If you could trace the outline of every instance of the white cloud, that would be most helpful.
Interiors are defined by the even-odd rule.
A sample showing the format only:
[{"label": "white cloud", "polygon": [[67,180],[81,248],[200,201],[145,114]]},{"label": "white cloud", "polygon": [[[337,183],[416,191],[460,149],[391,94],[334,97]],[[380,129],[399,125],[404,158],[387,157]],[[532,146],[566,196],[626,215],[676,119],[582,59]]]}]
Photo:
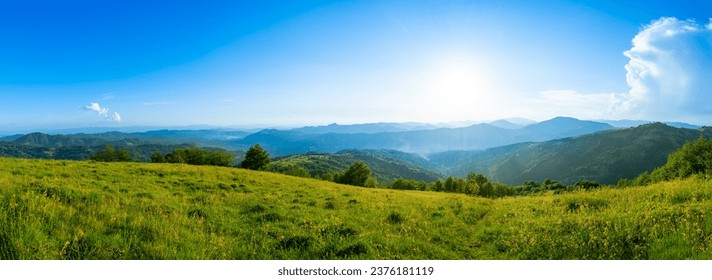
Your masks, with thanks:
[{"label": "white cloud", "polygon": [[625,68],[627,72],[626,79],[630,89],[628,93],[612,98],[610,110],[630,116],[658,120],[701,120],[712,114],[712,18],[707,26],[699,24],[693,20],[681,20],[674,18],[661,18],[644,27],[632,40],[633,47],[623,54],[630,59]]},{"label": "white cloud", "polygon": [[121,117],[119,113],[115,112],[114,112],[110,119],[111,121],[120,122],[121,122]]},{"label": "white cloud", "polygon": [[119,122],[121,122],[121,117],[119,113],[115,112],[113,114],[109,114],[110,110],[107,108],[102,107],[99,103],[95,102],[93,102],[88,105],[83,107],[84,110],[92,111],[97,113],[100,116],[104,118],[108,121]]},{"label": "white cloud", "polygon": [[106,108],[102,108],[99,103],[94,102],[89,105],[85,106],[84,109],[92,111],[94,111],[100,115],[100,116],[107,117],[108,115],[108,111],[110,111]]}]

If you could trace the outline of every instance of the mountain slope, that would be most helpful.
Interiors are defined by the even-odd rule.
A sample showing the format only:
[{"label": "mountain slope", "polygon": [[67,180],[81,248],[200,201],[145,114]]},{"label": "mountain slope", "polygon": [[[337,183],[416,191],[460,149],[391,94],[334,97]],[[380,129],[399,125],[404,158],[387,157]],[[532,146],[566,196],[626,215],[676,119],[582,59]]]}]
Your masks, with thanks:
[{"label": "mountain slope", "polygon": [[309,154],[295,155],[284,157],[274,159],[269,168],[274,171],[283,172],[293,167],[300,167],[309,171],[311,177],[320,177],[329,173],[342,172],[350,166],[354,161],[363,161],[369,165],[375,178],[382,183],[389,183],[392,179],[401,178],[432,182],[443,176],[433,170],[434,168],[422,167],[428,165],[427,160],[411,154],[390,150],[346,150],[331,154]]},{"label": "mountain slope", "polygon": [[469,172],[477,172],[485,174],[495,181],[516,185],[528,180],[542,181],[547,178],[570,184],[584,179],[598,181],[602,183],[613,184],[622,178],[632,178],[645,171],[649,171],[664,164],[669,153],[681,147],[686,142],[691,141],[701,136],[712,137],[712,130],[705,128],[697,130],[676,128],[660,123],[654,123],[633,128],[607,131],[576,137],[537,143],[523,143],[476,152],[468,152],[463,155],[453,152],[433,155],[429,157],[434,164],[438,164],[444,173],[463,176]]}]

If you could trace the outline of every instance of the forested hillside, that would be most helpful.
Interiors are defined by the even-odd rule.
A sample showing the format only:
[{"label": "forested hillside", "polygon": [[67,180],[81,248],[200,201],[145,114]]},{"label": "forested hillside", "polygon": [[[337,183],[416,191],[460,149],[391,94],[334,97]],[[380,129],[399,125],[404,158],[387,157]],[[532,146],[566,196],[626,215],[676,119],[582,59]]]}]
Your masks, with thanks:
[{"label": "forested hillside", "polygon": [[701,136],[712,137],[712,128],[691,129],[677,128],[660,123],[653,123],[632,128],[607,131],[576,137],[536,143],[524,143],[474,152],[452,152],[430,155],[430,160],[439,167],[444,174],[463,176],[469,172],[483,173],[493,180],[517,186],[527,180],[542,181],[549,178],[569,184],[582,180],[591,180],[613,185],[622,178],[632,178],[645,171],[650,171],[664,164],[669,154],[684,144]]},{"label": "forested hillside", "polygon": [[270,165],[269,170],[275,171],[280,173],[295,174],[297,168],[301,168],[306,171],[310,177],[318,178],[322,178],[326,175],[341,172],[347,168],[356,161],[362,161],[368,164],[373,172],[376,179],[383,184],[388,184],[392,179],[403,178],[432,182],[444,176],[434,171],[435,169],[423,167],[428,165],[428,161],[415,155],[405,153],[391,150],[346,150],[331,154],[313,154],[295,155],[276,158]]}]

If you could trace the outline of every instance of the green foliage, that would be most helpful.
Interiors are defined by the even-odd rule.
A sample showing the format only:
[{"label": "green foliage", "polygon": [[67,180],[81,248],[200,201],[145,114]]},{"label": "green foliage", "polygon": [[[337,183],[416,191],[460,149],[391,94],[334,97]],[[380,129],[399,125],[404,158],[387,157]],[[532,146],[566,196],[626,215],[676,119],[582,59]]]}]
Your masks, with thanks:
[{"label": "green foliage", "polygon": [[665,165],[655,169],[652,173],[644,172],[634,179],[623,179],[618,182],[618,186],[622,187],[647,185],[653,183],[688,177],[695,175],[707,176],[712,175],[712,139],[707,139],[700,137],[692,142],[685,143],[681,148],[671,153]]},{"label": "green foliage", "polygon": [[165,163],[166,161],[165,156],[160,151],[156,151],[151,155],[150,160],[153,163]]},{"label": "green foliage", "polygon": [[[459,194],[358,188],[323,181],[241,169],[168,164],[114,163],[100,162],[0,159],[0,259],[374,259],[711,259],[712,180],[696,177],[643,187],[619,189],[602,187],[556,195],[545,189],[539,195],[495,200]],[[481,185],[491,184],[496,197],[502,185],[486,181]],[[478,176],[468,176],[474,184]],[[525,183],[532,188],[540,183]],[[452,184],[462,180],[451,177]]]},{"label": "green foliage", "polygon": [[128,162],[132,161],[132,159],[128,151],[128,150],[121,148],[117,150],[112,146],[105,146],[103,150],[98,151],[89,158],[92,160],[104,162]]},{"label": "green foliage", "polygon": [[703,174],[708,175],[712,173],[712,140],[706,139],[700,137],[695,141],[684,144],[682,148],[670,154],[666,164],[662,167],[655,170],[651,175],[654,181],[664,180],[668,180],[676,178],[685,178],[695,174]]},{"label": "green foliage", "polygon": [[399,178],[393,180],[390,185],[391,190],[392,189],[403,190],[418,190],[423,191],[428,190],[428,185],[426,182],[407,179]]},{"label": "green foliage", "polygon": [[207,150],[193,146],[189,148],[178,148],[164,156],[161,152],[157,151],[151,155],[151,162],[156,163],[181,163],[195,165],[230,166],[234,159],[234,154],[223,150],[217,149]]},{"label": "green foliage", "polygon": [[339,176],[337,180],[338,183],[346,184],[356,186],[366,186],[367,181],[371,178],[371,170],[369,166],[364,162],[360,161],[356,161],[346,170],[343,175]]},{"label": "green foliage", "polygon": [[595,181],[583,180],[580,181],[574,184],[574,187],[586,190],[589,190],[601,187],[601,184]]},{"label": "green foliage", "polygon": [[265,150],[258,144],[255,144],[246,152],[246,156],[244,160],[241,164],[241,167],[244,168],[254,170],[264,170],[271,161],[269,153]]}]

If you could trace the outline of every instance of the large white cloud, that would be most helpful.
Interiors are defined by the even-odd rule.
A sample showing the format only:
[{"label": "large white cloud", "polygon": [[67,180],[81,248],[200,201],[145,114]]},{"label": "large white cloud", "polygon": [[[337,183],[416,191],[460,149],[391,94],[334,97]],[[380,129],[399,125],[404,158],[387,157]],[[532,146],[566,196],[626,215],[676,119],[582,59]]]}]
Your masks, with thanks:
[{"label": "large white cloud", "polygon": [[633,47],[623,54],[631,60],[625,67],[627,71],[626,80],[631,89],[628,93],[616,96],[610,107],[612,112],[628,116],[658,120],[671,120],[701,121],[712,115],[712,18],[707,25],[700,24],[693,20],[681,20],[674,18],[661,18],[644,27],[632,40]]},{"label": "large white cloud", "polygon": [[121,122],[121,117],[119,113],[115,112],[114,111],[111,115],[108,108],[102,107],[99,103],[95,102],[93,102],[88,105],[83,107],[84,110],[93,111],[97,113],[100,116],[104,118],[109,121],[117,122]]}]

